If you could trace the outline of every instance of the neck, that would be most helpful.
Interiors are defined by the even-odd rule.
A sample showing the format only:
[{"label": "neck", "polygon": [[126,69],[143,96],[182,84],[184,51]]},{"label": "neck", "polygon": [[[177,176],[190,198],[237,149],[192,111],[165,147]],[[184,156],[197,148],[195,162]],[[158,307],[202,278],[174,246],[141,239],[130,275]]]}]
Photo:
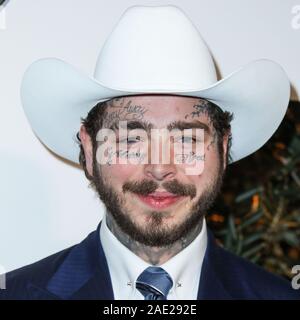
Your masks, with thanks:
[{"label": "neck", "polygon": [[192,229],[186,237],[182,238],[173,244],[168,246],[160,247],[153,247],[147,246],[138,242],[134,240],[128,235],[124,233],[116,223],[114,219],[111,214],[107,211],[106,218],[106,223],[109,229],[119,241],[135,254],[148,263],[152,265],[160,265],[166,262],[185,248],[194,240],[201,231],[203,224],[203,220]]}]

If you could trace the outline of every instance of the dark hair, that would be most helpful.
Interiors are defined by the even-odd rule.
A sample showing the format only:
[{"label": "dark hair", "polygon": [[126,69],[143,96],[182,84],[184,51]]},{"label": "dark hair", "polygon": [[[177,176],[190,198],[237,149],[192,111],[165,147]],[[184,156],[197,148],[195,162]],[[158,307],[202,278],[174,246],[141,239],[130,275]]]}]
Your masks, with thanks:
[{"label": "dark hair", "polygon": [[[230,123],[233,118],[233,114],[227,111],[223,111],[220,107],[209,101],[205,99],[201,99],[204,103],[200,104],[202,111],[207,114],[216,132],[219,155],[220,155],[221,164],[223,165],[223,139],[226,134],[228,134],[228,141],[226,153],[226,166],[232,159],[230,152],[232,142],[231,127]],[[98,132],[102,127],[105,119],[106,111],[109,105],[108,101],[103,101],[96,104],[89,112],[86,118],[81,118],[81,122],[84,126],[87,132],[90,137],[92,142],[93,152],[93,160],[95,161],[96,157],[96,153],[97,145],[96,137]],[[84,151],[81,142],[79,132],[76,134],[78,142],[80,149],[79,158],[79,162],[84,171],[87,178],[93,185],[93,178],[88,172],[86,166],[86,161]]]}]

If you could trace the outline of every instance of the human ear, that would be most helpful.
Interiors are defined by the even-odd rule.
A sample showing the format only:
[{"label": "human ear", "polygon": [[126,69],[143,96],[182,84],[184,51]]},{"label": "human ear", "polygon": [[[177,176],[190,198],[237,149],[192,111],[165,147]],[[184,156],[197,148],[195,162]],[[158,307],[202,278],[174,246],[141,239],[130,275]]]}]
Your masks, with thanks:
[{"label": "human ear", "polygon": [[82,146],[84,151],[86,163],[86,169],[91,177],[92,175],[93,177],[93,150],[91,138],[87,132],[85,126],[83,125],[81,125],[79,134]]}]

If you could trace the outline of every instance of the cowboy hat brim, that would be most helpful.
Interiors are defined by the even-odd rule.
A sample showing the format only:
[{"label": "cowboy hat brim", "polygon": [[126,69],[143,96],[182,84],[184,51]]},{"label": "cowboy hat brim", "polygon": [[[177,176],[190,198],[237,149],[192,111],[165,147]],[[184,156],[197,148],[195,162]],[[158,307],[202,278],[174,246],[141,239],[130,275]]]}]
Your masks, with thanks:
[{"label": "cowboy hat brim", "polygon": [[97,80],[82,73],[69,64],[61,60],[53,58],[39,59],[30,65],[24,75],[21,86],[21,99],[25,113],[33,130],[39,139],[51,150],[58,155],[78,164],[79,147],[76,141],[76,135],[80,128],[81,118],[86,117],[90,109],[100,101],[108,100],[114,97],[146,93],[166,93],[204,98],[211,101],[217,105],[224,111],[233,112],[234,118],[231,123],[232,131],[232,145],[231,150],[232,162],[238,161],[259,149],[274,133],[283,119],[288,105],[290,94],[290,85],[286,74],[280,65],[270,60],[263,59],[254,61],[241,68],[219,81],[205,88],[180,91],[176,89],[162,90],[155,88],[141,91],[137,90],[128,91],[121,88],[110,88],[102,84]]}]

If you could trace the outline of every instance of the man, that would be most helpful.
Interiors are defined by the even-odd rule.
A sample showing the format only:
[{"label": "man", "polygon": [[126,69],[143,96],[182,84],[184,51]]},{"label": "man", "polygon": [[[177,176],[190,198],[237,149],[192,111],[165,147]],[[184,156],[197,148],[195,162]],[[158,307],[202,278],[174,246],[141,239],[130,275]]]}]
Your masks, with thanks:
[{"label": "man", "polygon": [[98,59],[94,79],[86,77],[65,63],[55,59],[40,60],[30,66],[23,79],[21,94],[25,112],[37,136],[55,153],[77,163],[79,150],[75,138],[77,133],[80,149],[79,159],[87,177],[107,208],[99,227],[79,244],[30,265],[7,274],[7,289],[0,291],[0,299],[139,299],[143,300],[218,299],[298,299],[299,295],[289,283],[234,255],[217,246],[210,231],[206,228],[205,215],[219,192],[226,166],[256,151],[271,137],[283,118],[289,98],[289,83],[284,72],[275,62],[259,59],[218,82],[212,57],[195,28],[181,10],[172,6],[151,7],[135,6],[126,11],[107,40]]}]

